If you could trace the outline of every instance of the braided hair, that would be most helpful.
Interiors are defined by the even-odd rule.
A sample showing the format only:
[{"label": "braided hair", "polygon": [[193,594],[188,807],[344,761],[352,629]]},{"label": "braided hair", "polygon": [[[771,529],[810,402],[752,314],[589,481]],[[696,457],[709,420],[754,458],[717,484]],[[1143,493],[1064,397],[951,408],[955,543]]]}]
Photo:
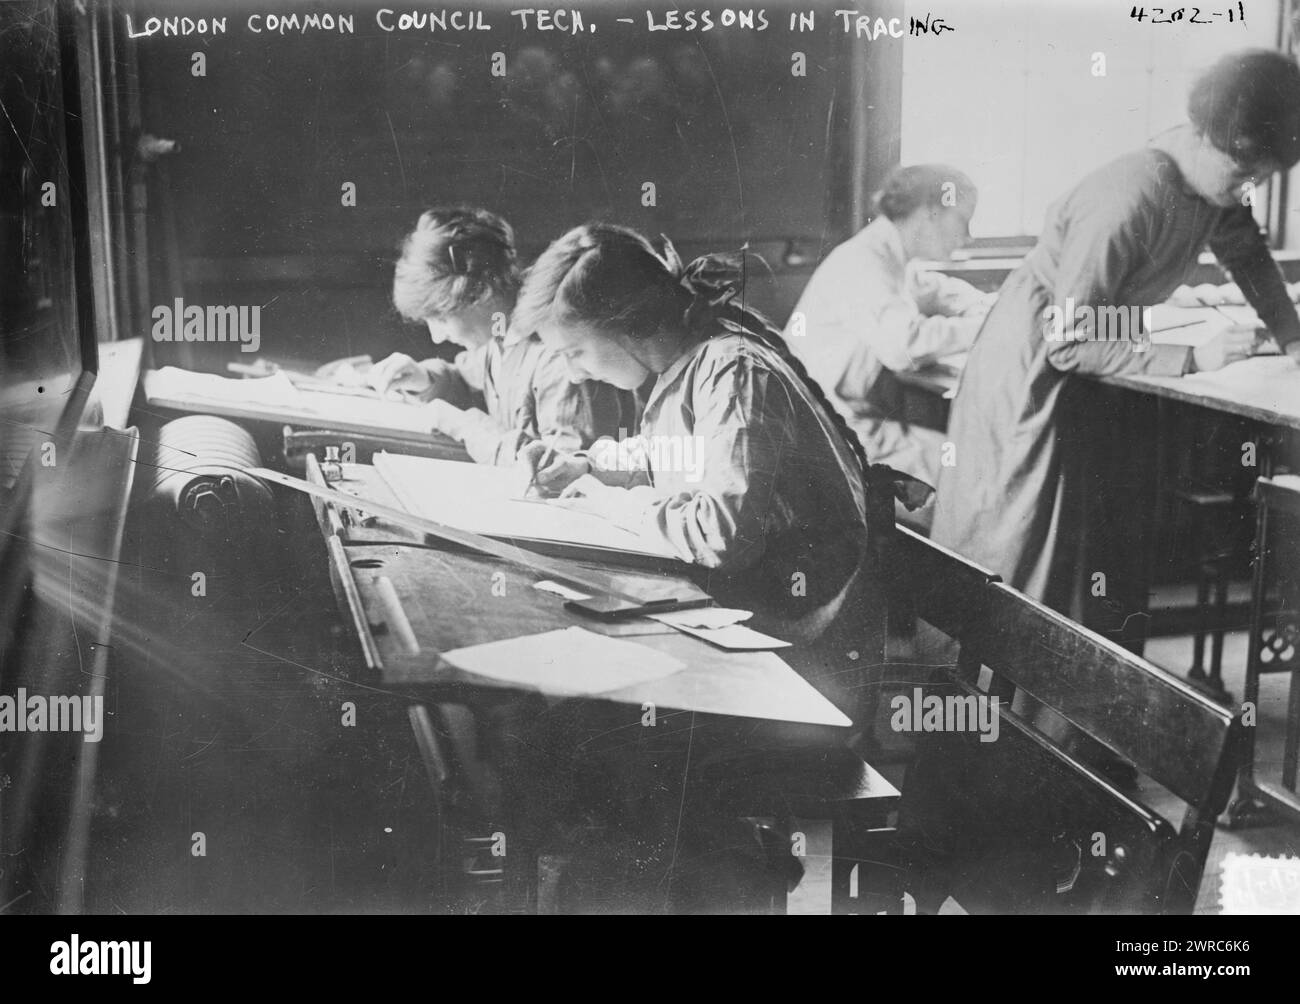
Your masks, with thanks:
[{"label": "braided hair", "polygon": [[665,238],[665,259],[692,294],[693,302],[688,311],[688,325],[708,335],[724,331],[740,334],[770,349],[794,372],[842,440],[850,448],[864,474],[869,469],[870,463],[861,442],[838,410],[834,408],[820,384],[808,373],[804,364],[791,350],[777,327],[761,312],[743,303],[743,272],[744,254],[713,254],[699,257],[683,267],[672,244]]},{"label": "braided hair", "polygon": [[431,317],[446,317],[478,304],[494,294],[510,296],[519,288],[521,279],[512,227],[502,218],[484,209],[455,206],[430,209],[422,213],[414,230],[404,239],[393,279],[393,303],[398,312],[408,320],[419,322]]},{"label": "braided hair", "polygon": [[[683,329],[706,338],[725,333],[737,333],[774,351],[801,381],[832,428],[854,456],[870,488],[898,494],[901,474],[870,462],[858,437],[802,363],[791,351],[776,327],[764,315],[740,302],[744,290],[743,253],[706,255],[684,265],[667,238],[661,255],[643,235],[623,226],[595,223],[575,228],[551,244],[530,268],[519,295],[512,322],[523,330],[538,331],[548,320],[557,323],[586,322],[617,330],[636,340],[664,330]],[[908,505],[917,492],[909,491]]]},{"label": "braided hair", "polygon": [[703,255],[683,267],[671,243],[664,237],[666,260],[693,295],[694,310],[708,318],[702,324],[705,337],[724,331],[738,333],[768,347],[794,372],[839,437],[850,449],[867,481],[869,510],[877,522],[892,523],[892,497],[896,497],[910,509],[919,508],[931,494],[929,486],[887,466],[871,463],[861,441],[840,411],[834,407],[820,384],[809,374],[803,361],[791,351],[780,331],[764,314],[737,301],[744,297],[744,253]]}]

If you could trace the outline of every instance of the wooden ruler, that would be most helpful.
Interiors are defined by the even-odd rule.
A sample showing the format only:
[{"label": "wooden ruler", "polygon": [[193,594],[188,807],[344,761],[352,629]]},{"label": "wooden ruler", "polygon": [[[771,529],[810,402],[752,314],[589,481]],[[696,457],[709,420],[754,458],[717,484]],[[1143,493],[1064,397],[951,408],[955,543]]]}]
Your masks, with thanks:
[{"label": "wooden ruler", "polygon": [[[252,476],[346,507],[366,512],[407,528],[502,560],[549,578],[554,578],[578,587],[593,596],[594,604],[572,601],[575,606],[601,616],[621,616],[709,605],[713,601],[686,578],[681,580],[680,596],[648,599],[625,589],[619,589],[595,572],[588,573],[491,537],[451,527],[406,511],[264,468],[255,467],[245,469]],[[603,599],[613,603],[599,603]]]}]

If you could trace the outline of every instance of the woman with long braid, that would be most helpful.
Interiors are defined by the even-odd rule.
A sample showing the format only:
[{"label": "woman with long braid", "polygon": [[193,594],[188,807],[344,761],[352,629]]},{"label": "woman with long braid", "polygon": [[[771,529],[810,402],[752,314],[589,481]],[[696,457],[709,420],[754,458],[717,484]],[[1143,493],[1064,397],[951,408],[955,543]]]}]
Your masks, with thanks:
[{"label": "woman with long braid", "polygon": [[[891,471],[869,468],[861,446],[768,322],[735,302],[742,286],[736,262],[714,255],[684,266],[669,243],[660,254],[643,236],[623,227],[594,224],[573,229],[543,252],[525,278],[511,323],[534,332],[566,362],[572,381],[596,379],[629,390],[653,379],[637,437],[597,441],[587,452],[557,453],[541,443],[525,446],[519,455],[540,485],[582,508],[669,544],[718,602],[754,610],[754,626],[796,643],[780,655],[864,728],[872,726],[870,689],[862,686],[864,671],[882,662],[885,610],[870,560],[878,534],[892,522]],[[624,714],[572,707],[560,726],[556,710],[513,731],[527,737],[529,754],[506,772],[513,805],[528,806],[531,819],[575,814],[551,791],[540,801],[529,765],[544,755],[549,773],[588,779],[573,786],[582,812],[605,825],[603,846],[573,851],[573,874],[600,875],[624,888],[628,903],[647,890],[670,910],[745,909],[746,894],[788,880],[789,850],[764,858],[758,836],[727,815],[708,772],[753,754],[770,755],[789,738],[801,746],[823,735],[765,724],[760,739],[754,739],[756,724],[716,721],[681,731],[635,729],[629,741]],[[783,766],[765,762],[765,777],[788,769],[792,788],[805,781],[798,756]],[[617,737],[611,754],[598,751]],[[592,792],[619,793],[604,801]]]},{"label": "woman with long braid", "polygon": [[538,443],[523,448],[519,457],[535,469],[537,484],[632,531],[665,540],[681,559],[701,567],[702,585],[721,602],[755,610],[755,624],[801,645],[792,661],[836,700],[837,686],[881,656],[884,605],[874,601],[875,583],[862,571],[869,540],[868,514],[879,510],[882,480],[869,473],[861,446],[766,320],[734,304],[740,277],[730,262],[715,255],[684,267],[669,244],[661,256],[643,236],[623,227],[594,224],[572,230],[545,250],[526,276],[512,323],[533,331],[568,364],[573,381],[596,379],[630,390],[655,377],[637,438],[599,441],[587,452],[557,454]]}]

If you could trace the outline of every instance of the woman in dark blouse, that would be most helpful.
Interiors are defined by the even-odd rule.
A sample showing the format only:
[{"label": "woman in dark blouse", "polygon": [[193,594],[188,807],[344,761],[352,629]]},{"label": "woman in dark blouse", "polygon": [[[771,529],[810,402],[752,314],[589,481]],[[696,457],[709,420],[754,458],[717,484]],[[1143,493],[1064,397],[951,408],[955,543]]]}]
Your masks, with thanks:
[{"label": "woman in dark blouse", "polygon": [[1113,311],[1161,303],[1186,279],[1207,244],[1238,284],[1287,355],[1300,359],[1300,321],[1250,208],[1254,186],[1300,160],[1300,67],[1279,52],[1252,50],[1226,56],[1195,83],[1189,99],[1189,122],[1159,136],[1146,148],[1129,154],[1093,172],[1050,210],[1038,244],[1006,282],[975,342],[951,411],[948,436],[954,448],[940,475],[932,539],[1000,573],[1008,583],[1071,615],[1081,566],[1078,551],[1083,508],[1100,492],[1133,432],[1118,420],[1104,388],[1083,377],[1131,374],[1174,376],[1222,367],[1251,354],[1254,332],[1233,329],[1197,347],[1151,344],[1145,332],[1116,339]]}]

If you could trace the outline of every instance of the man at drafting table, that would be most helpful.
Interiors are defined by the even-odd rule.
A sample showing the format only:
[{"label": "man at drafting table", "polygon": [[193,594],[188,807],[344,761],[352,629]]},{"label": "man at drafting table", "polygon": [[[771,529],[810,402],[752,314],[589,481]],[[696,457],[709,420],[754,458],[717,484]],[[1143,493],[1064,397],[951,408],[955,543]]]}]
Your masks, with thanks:
[{"label": "man at drafting table", "polygon": [[636,395],[596,381],[570,382],[564,361],[545,348],[535,334],[509,330],[506,321],[513,309],[521,278],[511,228],[503,219],[483,209],[454,207],[426,211],[405,241],[395,271],[392,302],[405,319],[426,323],[435,343],[449,341],[466,348],[452,364],[435,358],[419,362],[403,354],[394,354],[374,366],[366,379],[381,393],[401,392],[425,403],[430,429],[461,441],[476,463],[513,465],[519,448],[540,439],[559,450],[582,450],[601,436],[624,437],[635,430],[637,421]]}]

